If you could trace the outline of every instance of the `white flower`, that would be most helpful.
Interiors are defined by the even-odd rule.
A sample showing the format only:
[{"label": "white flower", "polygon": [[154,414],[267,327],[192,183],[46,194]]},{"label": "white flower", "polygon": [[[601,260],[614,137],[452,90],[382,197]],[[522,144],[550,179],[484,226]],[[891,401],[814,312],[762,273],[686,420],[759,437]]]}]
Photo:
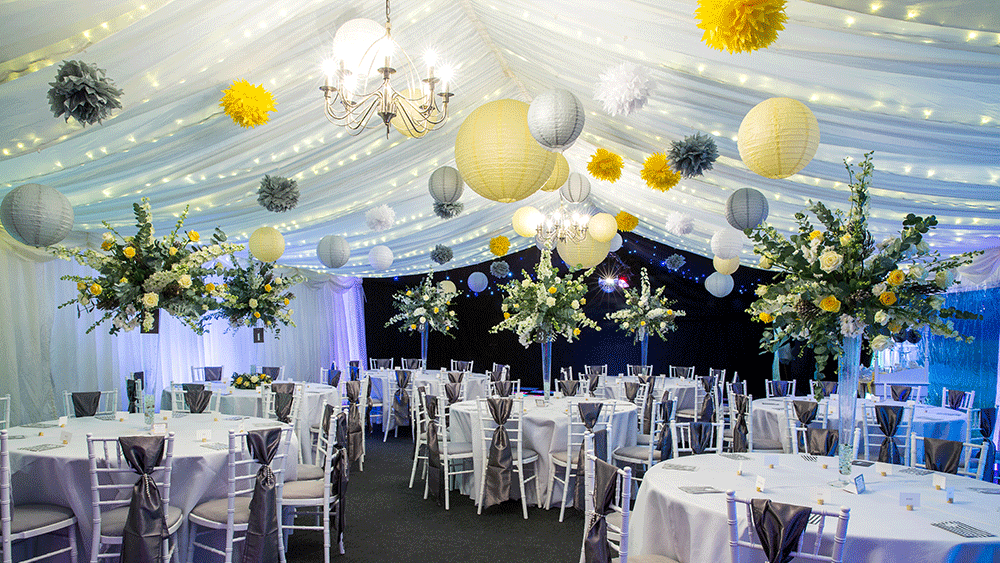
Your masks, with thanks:
[{"label": "white flower", "polygon": [[555,306],[556,302],[556,298],[549,296],[551,297],[547,297],[545,301],[546,305],[550,307]]},{"label": "white flower", "polygon": [[944,303],[944,299],[940,296],[934,296],[929,299],[929,303],[933,309],[937,310],[941,309]]},{"label": "white flower", "polygon": [[427,322],[426,317],[422,316],[419,319],[419,323],[422,323],[420,324]]},{"label": "white flower", "polygon": [[108,242],[112,242],[114,239],[114,235],[110,232],[104,232],[102,236],[103,240],[104,241]]},{"label": "white flower", "polygon": [[767,257],[762,257],[759,262],[759,267],[762,269],[770,269],[773,265],[771,260]]},{"label": "white flower", "polygon": [[531,283],[529,279],[523,279],[521,285],[523,285],[521,286],[525,288],[529,287],[530,283]]},{"label": "white flower", "polygon": [[924,280],[927,274],[926,270],[922,266],[914,265],[909,268],[908,273],[909,277],[914,279],[920,281]]},{"label": "white flower", "polygon": [[647,316],[650,319],[654,319],[659,317],[664,314],[665,311],[661,308],[655,308],[651,310],[650,310]]},{"label": "white flower", "polygon": [[623,327],[621,328],[628,329],[629,327],[629,322],[625,321],[627,322],[623,322],[621,326]]},{"label": "white flower", "polygon": [[153,327],[154,321],[152,317],[146,317],[142,324],[143,326],[143,330],[150,331]]},{"label": "white flower", "polygon": [[955,276],[954,270],[941,270],[936,272],[934,282],[939,288],[944,289],[948,287],[954,282]]},{"label": "white flower", "polygon": [[[143,305],[147,308],[153,308],[157,306],[159,297],[157,293],[150,292],[143,295],[142,300]],[[149,327],[145,330],[148,330],[152,327]]]},{"label": "white flower", "polygon": [[660,324],[660,328],[661,330],[666,329],[667,324],[665,323],[667,322],[661,322]]},{"label": "white flower", "polygon": [[456,312],[455,311],[451,311],[449,312],[450,316],[455,316],[456,314]]},{"label": "white flower", "polygon": [[916,250],[921,254],[926,254],[930,252],[930,248],[928,243],[924,240],[920,240],[922,241],[916,245]]},{"label": "white flower", "polygon": [[840,317],[841,333],[844,336],[856,336],[862,333],[866,325],[863,321],[856,319],[849,315],[843,315]]},{"label": "white flower", "polygon": [[574,309],[578,309],[580,305],[578,300],[573,300],[571,303],[571,307]]},{"label": "white flower", "polygon": [[877,335],[871,342],[871,346],[874,351],[881,351],[892,347],[893,343],[889,337],[885,335]]},{"label": "white flower", "polygon": [[251,378],[251,382],[254,383],[255,383],[259,382],[260,378],[256,375],[253,375]]},{"label": "white flower", "polygon": [[832,250],[826,250],[820,255],[819,260],[821,269],[826,272],[829,273],[837,269],[843,262],[843,256]]},{"label": "white flower", "polygon": [[756,289],[755,290],[755,294],[759,297],[764,297],[768,289],[766,285],[758,285]]},{"label": "white flower", "polygon": [[879,296],[887,290],[887,285],[883,282],[872,287],[872,294],[877,297]]},{"label": "white flower", "polygon": [[419,307],[415,309],[414,308],[413,314],[417,316],[425,315],[426,311],[427,310],[423,307]]},{"label": "white flower", "polygon": [[181,288],[190,288],[192,284],[192,280],[190,275],[184,274],[178,278],[178,283]]},{"label": "white flower", "polygon": [[258,302],[255,298],[251,298],[250,300],[249,298],[248,304],[250,308],[257,308],[258,304]]},{"label": "white flower", "polygon": [[422,297],[423,301],[428,301],[430,299],[429,295],[425,294]]},{"label": "white flower", "polygon": [[282,278],[278,277],[277,276],[274,280],[274,282],[276,285],[280,285],[284,283],[283,282]]},{"label": "white flower", "polygon": [[883,310],[879,310],[874,317],[875,322],[879,323],[879,324],[883,325],[887,324],[889,320],[889,316],[887,312]]}]

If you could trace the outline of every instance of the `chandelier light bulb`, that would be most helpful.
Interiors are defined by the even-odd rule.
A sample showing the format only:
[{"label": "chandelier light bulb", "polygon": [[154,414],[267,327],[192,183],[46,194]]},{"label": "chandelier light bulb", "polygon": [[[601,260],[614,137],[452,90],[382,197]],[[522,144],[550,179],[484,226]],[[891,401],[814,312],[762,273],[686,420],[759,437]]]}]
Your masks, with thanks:
[{"label": "chandelier light bulb", "polygon": [[437,59],[436,53],[432,50],[428,50],[425,54],[424,58],[427,65],[432,68],[436,65]]}]

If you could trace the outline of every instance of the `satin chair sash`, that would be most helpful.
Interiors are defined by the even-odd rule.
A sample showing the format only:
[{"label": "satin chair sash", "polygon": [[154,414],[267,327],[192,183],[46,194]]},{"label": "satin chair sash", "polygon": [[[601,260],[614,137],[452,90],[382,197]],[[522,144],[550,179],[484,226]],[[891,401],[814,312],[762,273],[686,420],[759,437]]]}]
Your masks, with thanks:
[{"label": "satin chair sash", "polygon": [[612,559],[611,551],[607,538],[607,525],[606,516],[612,512],[615,498],[617,471],[615,467],[597,458],[595,462],[594,480],[595,484],[594,497],[595,511],[593,520],[588,527],[584,545],[584,557],[585,563],[611,563]]},{"label": "satin chair sash", "polygon": [[349,381],[345,383],[345,391],[349,402],[347,422],[347,454],[349,459],[352,463],[356,462],[360,459],[364,449],[364,433],[360,410],[360,395],[361,381]]},{"label": "satin chair sash", "polygon": [[406,426],[410,424],[410,397],[406,390],[410,380],[411,372],[404,370],[396,370],[395,374],[397,386],[397,389],[394,394],[392,408],[396,426]]},{"label": "satin chair sash", "polygon": [[512,448],[505,425],[511,414],[513,405],[513,399],[502,397],[489,397],[487,403],[492,419],[497,425],[492,434],[491,441],[487,457],[487,465],[485,475],[485,486],[483,502],[484,509],[502,502],[510,498],[513,469]]},{"label": "satin chair sash", "polygon": [[894,439],[897,428],[904,411],[903,406],[876,405],[875,410],[876,420],[880,429],[885,436],[881,444],[877,461],[896,464],[901,464],[901,458],[898,447]]},{"label": "satin chair sash", "polygon": [[203,413],[209,404],[213,392],[210,390],[201,389],[203,390],[192,389],[185,392],[185,398],[188,408],[191,413]]},{"label": "satin chair sash", "polygon": [[90,392],[75,392],[71,394],[72,401],[74,408],[76,418],[94,416],[98,410],[101,393],[100,391],[94,391]]},{"label": "satin chair sash", "polygon": [[754,526],[763,551],[769,562],[774,563],[789,563],[794,558],[789,554],[796,549],[800,538],[808,523],[811,512],[810,508],[806,507],[774,502],[769,499],[751,499],[751,514]]},{"label": "satin chair sash", "polygon": [[564,379],[559,381],[560,390],[562,391],[563,395],[567,397],[571,397],[576,396],[577,390],[579,386],[579,380],[571,379]]},{"label": "satin chair sash", "polygon": [[798,420],[803,426],[807,426],[816,419],[818,408],[818,403],[813,401],[793,400],[792,402],[795,413]]},{"label": "satin chair sash", "polygon": [[735,394],[731,396],[732,402],[731,407],[733,411],[733,440],[732,444],[733,452],[748,452],[750,448],[749,439],[748,416],[750,404],[749,396],[742,394]]},{"label": "satin chair sash", "polygon": [[253,494],[249,506],[249,519],[243,549],[242,563],[273,563],[278,561],[279,556],[278,545],[277,480],[270,465],[280,445],[282,432],[280,428],[251,430],[247,434],[247,446],[251,455],[261,465],[257,473]]},{"label": "satin chair sash", "polygon": [[810,455],[831,456],[838,456],[839,432],[834,429],[806,428],[806,450]]},{"label": "satin chair sash", "polygon": [[165,512],[158,488],[152,477],[153,470],[163,460],[165,445],[164,436],[123,436],[118,440],[128,466],[140,476],[133,487],[122,538],[121,563],[161,563],[163,559],[163,543],[169,535]]},{"label": "satin chair sash", "polygon": [[943,439],[939,439],[924,437],[924,453],[926,468],[929,470],[953,474],[957,474],[963,443],[958,441],[954,441]]},{"label": "satin chair sash", "polygon": [[912,387],[903,385],[891,385],[890,388],[891,396],[893,401],[903,402],[907,402],[910,398],[912,391]]}]

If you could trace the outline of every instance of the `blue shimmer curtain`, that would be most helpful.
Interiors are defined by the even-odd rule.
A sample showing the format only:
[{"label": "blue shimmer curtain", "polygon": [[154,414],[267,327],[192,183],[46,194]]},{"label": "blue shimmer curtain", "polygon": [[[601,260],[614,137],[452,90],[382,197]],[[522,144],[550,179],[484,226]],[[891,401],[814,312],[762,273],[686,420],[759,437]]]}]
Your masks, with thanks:
[{"label": "blue shimmer curtain", "polygon": [[998,355],[1000,351],[1000,286],[987,289],[946,294],[946,306],[983,314],[983,320],[955,320],[955,326],[962,334],[975,337],[974,341],[970,344],[932,335],[929,344],[930,357],[929,374],[929,402],[940,405],[942,387],[965,390],[976,390],[975,407],[980,408],[995,406],[998,377]]}]

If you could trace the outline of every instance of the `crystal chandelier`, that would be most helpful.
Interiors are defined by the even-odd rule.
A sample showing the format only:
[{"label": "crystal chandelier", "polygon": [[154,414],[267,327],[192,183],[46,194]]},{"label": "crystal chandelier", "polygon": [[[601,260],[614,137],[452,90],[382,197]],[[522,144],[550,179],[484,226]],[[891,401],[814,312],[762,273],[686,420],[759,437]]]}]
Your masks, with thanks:
[{"label": "crystal chandelier", "polygon": [[[353,20],[338,30],[334,48],[334,57],[324,63],[325,84],[319,88],[324,94],[324,111],[327,118],[333,124],[346,127],[350,134],[355,135],[366,129],[385,126],[388,138],[391,124],[405,136],[420,137],[429,131],[436,129],[447,119],[449,98],[454,95],[449,92],[448,73],[443,69],[440,76],[435,76],[435,56],[429,52],[425,57],[428,67],[426,78],[420,79],[412,62],[391,36],[390,6],[387,0],[385,10],[386,19],[384,34],[373,42],[363,34],[372,30],[343,29],[358,21],[363,28],[365,22],[377,26],[372,20]],[[394,56],[403,68],[403,79],[397,79],[397,83],[406,82],[406,88],[402,92],[393,87],[392,79],[397,70],[392,65]],[[369,124],[377,114],[381,121]],[[338,43],[343,31],[347,40]],[[382,66],[375,68],[380,61]]]},{"label": "crystal chandelier", "polygon": [[561,204],[557,209],[543,216],[537,224],[535,237],[536,243],[550,250],[560,242],[581,242],[587,237],[590,215],[574,211],[570,212],[565,204]]}]

